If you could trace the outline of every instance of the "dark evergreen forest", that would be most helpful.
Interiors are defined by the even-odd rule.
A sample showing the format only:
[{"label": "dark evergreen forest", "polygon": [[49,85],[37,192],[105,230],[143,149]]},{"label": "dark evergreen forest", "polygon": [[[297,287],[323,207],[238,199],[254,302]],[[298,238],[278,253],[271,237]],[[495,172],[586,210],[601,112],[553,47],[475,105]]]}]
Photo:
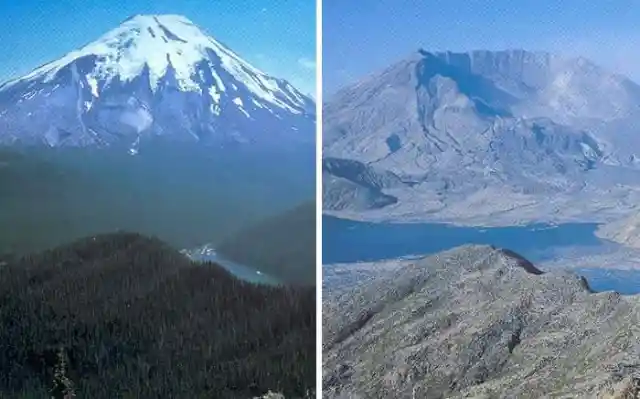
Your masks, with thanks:
[{"label": "dark evergreen forest", "polygon": [[74,392],[77,398],[247,398],[263,394],[268,391],[281,392],[287,397],[301,397],[315,385],[315,289],[311,286],[274,287],[254,285],[238,279],[216,264],[193,262],[162,241],[133,233],[120,232],[89,237],[49,250],[25,256],[3,257],[0,261],[0,398],[34,398],[65,397],[65,393]]}]

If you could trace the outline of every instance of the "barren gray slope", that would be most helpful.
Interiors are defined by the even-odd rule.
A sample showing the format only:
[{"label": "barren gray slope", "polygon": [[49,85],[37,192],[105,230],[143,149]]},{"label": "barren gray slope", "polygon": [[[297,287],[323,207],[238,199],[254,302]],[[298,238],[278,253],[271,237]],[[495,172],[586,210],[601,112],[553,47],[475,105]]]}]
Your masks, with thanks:
[{"label": "barren gray slope", "polygon": [[636,297],[622,297],[616,293],[591,293],[583,278],[569,273],[540,273],[533,265],[514,254],[484,246],[465,246],[420,260],[400,261],[397,267],[386,267],[387,272],[350,290],[326,291],[323,313],[324,381],[325,396],[337,398],[410,398],[415,394],[415,398],[599,398],[613,391],[613,385],[622,384],[628,389],[640,367],[640,303]]},{"label": "barren gray slope", "polygon": [[[403,219],[457,221],[477,224],[477,216],[486,220],[506,219],[508,225],[519,219],[536,220],[542,215],[555,220],[597,218],[596,214],[629,207],[637,201],[640,184],[640,141],[635,133],[640,117],[640,87],[628,79],[608,72],[584,59],[566,59],[548,54],[515,50],[511,51],[476,51],[468,53],[431,53],[422,51],[338,93],[326,103],[323,114],[323,153],[329,157],[358,161],[380,173],[391,173],[413,184],[382,188],[382,193],[398,198],[397,202],[384,207],[385,215],[376,207],[359,215],[364,219]],[[326,196],[325,209],[339,210],[332,201],[342,202],[339,195]],[[343,179],[356,181],[358,176],[341,175]]]},{"label": "barren gray slope", "polygon": [[637,209],[630,215],[626,215],[625,217],[611,221],[611,222],[601,226],[598,230],[596,234],[600,237],[634,248],[640,248],[640,214]]},{"label": "barren gray slope", "polygon": [[405,185],[397,175],[387,171],[378,171],[357,161],[334,158],[324,158],[323,163],[323,203],[329,204],[330,209],[339,210],[351,209],[356,210],[379,209],[398,201],[395,197],[382,193],[382,189],[398,187]]}]

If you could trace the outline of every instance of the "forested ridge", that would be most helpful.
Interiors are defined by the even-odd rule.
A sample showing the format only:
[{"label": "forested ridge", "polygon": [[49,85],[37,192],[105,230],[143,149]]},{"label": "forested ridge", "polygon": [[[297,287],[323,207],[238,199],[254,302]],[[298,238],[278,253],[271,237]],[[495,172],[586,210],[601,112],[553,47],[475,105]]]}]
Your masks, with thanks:
[{"label": "forested ridge", "polygon": [[0,262],[0,397],[50,397],[52,389],[62,386],[60,363],[65,362],[62,372],[78,398],[245,398],[261,395],[268,391],[281,392],[288,398],[303,396],[315,384],[315,289],[310,286],[275,287],[254,285],[236,278],[216,264],[193,262],[161,241],[133,233],[120,232],[86,238],[65,246],[18,258],[6,258]]}]

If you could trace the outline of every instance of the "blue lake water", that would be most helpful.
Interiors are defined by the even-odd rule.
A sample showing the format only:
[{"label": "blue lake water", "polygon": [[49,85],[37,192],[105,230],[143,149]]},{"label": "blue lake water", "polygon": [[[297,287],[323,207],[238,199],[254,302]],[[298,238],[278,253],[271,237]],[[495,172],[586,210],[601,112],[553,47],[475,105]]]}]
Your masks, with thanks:
[{"label": "blue lake water", "polygon": [[[556,225],[537,224],[525,226],[495,227],[491,228],[463,227],[431,223],[373,223],[352,221],[323,215],[323,260],[324,264],[369,261],[406,257],[416,255],[427,255],[467,244],[484,244],[513,250],[533,262],[538,263],[554,259],[566,248],[579,248],[583,253],[598,252],[616,245],[599,239],[594,233],[598,226],[594,223],[572,223]],[[590,268],[575,270],[588,280],[592,288],[597,291],[615,290],[623,294],[640,293],[640,271]]]},{"label": "blue lake water", "polygon": [[276,285],[281,284],[279,280],[258,270],[258,269],[231,261],[218,254],[213,247],[206,245],[205,246],[191,250],[186,250],[182,251],[195,261],[208,262],[206,261],[214,262],[223,267],[228,271],[237,277],[246,281],[258,284]]},{"label": "blue lake water", "polygon": [[524,256],[533,262],[539,262],[551,258],[553,250],[571,246],[599,247],[605,244],[594,235],[598,224],[565,224],[554,226],[540,224],[534,225],[486,228],[462,227],[443,224],[411,223],[374,223],[351,221],[328,216],[323,216],[323,262],[327,264],[331,263],[379,260],[414,255],[431,254],[466,244],[486,244],[510,249]]},{"label": "blue lake water", "polygon": [[584,276],[593,290],[597,292],[610,291],[616,291],[624,295],[640,294],[640,272],[635,270],[600,269],[594,268],[577,268],[573,271]]}]

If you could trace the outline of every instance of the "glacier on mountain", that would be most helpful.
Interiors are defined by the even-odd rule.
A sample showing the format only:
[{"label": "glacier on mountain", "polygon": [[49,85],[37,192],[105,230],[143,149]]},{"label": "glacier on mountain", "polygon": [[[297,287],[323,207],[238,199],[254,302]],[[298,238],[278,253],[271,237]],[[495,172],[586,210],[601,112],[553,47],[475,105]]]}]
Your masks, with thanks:
[{"label": "glacier on mountain", "polygon": [[123,141],[130,143],[143,141],[152,136],[160,136],[183,140],[226,142],[259,142],[263,144],[284,145],[288,142],[314,142],[315,105],[313,100],[300,92],[285,80],[273,77],[251,65],[222,43],[207,34],[185,17],[174,15],[137,15],[90,43],[34,70],[25,76],[7,82],[0,86],[0,143],[42,143],[52,146],[106,144]]}]

